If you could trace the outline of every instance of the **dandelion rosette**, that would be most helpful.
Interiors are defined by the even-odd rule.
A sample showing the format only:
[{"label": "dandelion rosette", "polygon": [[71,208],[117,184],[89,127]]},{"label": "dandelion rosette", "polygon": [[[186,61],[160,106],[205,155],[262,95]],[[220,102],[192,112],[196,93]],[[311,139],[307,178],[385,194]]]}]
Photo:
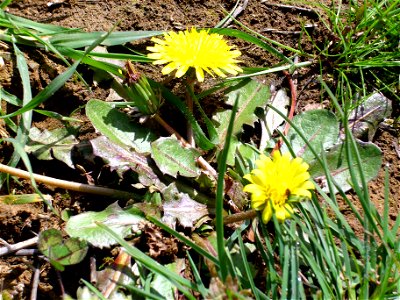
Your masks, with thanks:
[{"label": "dandelion rosette", "polygon": [[262,154],[256,162],[257,168],[253,169],[251,173],[244,176],[250,183],[244,187],[244,191],[251,193],[251,204],[252,208],[262,212],[262,219],[265,224],[271,220],[273,213],[275,213],[277,220],[281,222],[290,217],[293,211],[290,199],[312,198],[310,190],[315,188],[310,179],[310,175],[308,172],[309,165],[300,158],[292,158],[289,153],[282,154],[278,151],[274,151],[271,158]]},{"label": "dandelion rosette", "polygon": [[170,32],[164,34],[164,39],[156,38],[151,39],[156,45],[146,48],[153,53],[148,53],[148,57],[155,60],[153,64],[167,64],[162,70],[162,74],[166,75],[176,70],[175,76],[179,78],[183,76],[190,68],[194,68],[196,73],[197,80],[200,82],[204,81],[204,71],[214,77],[213,73],[221,77],[226,77],[225,73],[236,75],[243,70],[236,64],[240,61],[235,58],[240,56],[242,52],[227,44],[222,35],[214,33],[210,33],[206,30],[197,31],[193,27],[190,31]]}]

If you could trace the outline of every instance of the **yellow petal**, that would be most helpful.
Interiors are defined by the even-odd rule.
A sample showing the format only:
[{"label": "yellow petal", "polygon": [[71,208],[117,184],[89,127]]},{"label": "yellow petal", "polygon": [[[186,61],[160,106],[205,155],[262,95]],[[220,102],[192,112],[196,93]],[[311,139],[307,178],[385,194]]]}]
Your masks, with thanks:
[{"label": "yellow petal", "polygon": [[178,78],[182,77],[187,71],[189,67],[187,66],[182,66],[178,68],[176,74],[174,75]]},{"label": "yellow petal", "polygon": [[196,73],[196,77],[199,82],[203,82],[204,80],[204,73],[203,69],[199,67],[195,67]]},{"label": "yellow petal", "polygon": [[264,223],[267,223],[271,220],[272,216],[272,212],[273,214],[272,210],[271,205],[268,203],[264,209],[262,213],[262,219]]},{"label": "yellow petal", "polygon": [[176,63],[172,62],[171,62],[162,69],[162,74],[165,75],[170,73],[176,69]]},{"label": "yellow petal", "polygon": [[[153,52],[148,54],[148,57],[157,60],[156,64],[167,63],[165,64],[175,63],[175,67],[176,71],[175,76],[180,77],[184,75],[189,68],[193,67],[196,71],[197,80],[201,82],[204,81],[204,73],[206,72],[214,77],[214,73],[221,77],[226,77],[225,73],[236,74],[243,70],[236,65],[239,61],[235,59],[241,55],[240,51],[229,45],[223,38],[223,36],[215,33],[211,34],[206,30],[197,31],[194,27],[185,31],[165,33],[163,39],[155,37],[151,39],[155,44],[151,47],[147,47],[148,51]],[[172,72],[172,64],[162,70],[163,74],[168,74]]]}]

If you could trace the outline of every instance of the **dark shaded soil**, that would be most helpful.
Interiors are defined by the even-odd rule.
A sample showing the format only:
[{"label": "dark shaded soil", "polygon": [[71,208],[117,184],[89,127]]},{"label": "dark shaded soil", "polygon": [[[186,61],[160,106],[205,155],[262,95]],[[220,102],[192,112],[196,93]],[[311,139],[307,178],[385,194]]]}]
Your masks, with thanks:
[{"label": "dark shaded soil", "polygon": [[[133,1],[115,1],[109,0],[91,1],[65,0],[48,6],[49,1],[35,0],[16,0],[9,6],[8,12],[40,22],[50,23],[72,28],[81,28],[87,31],[108,30],[118,22],[117,30],[171,30],[184,29],[192,27],[213,27],[225,16],[224,11],[230,11],[234,6],[236,1],[183,1],[179,0]],[[308,25],[310,34],[317,43],[325,41],[327,36],[323,26],[314,12],[276,6],[279,2],[249,1],[248,5],[237,18],[240,22],[274,40],[294,48],[300,47],[311,52],[313,48],[311,43],[299,34],[303,26]],[[42,204],[11,206],[0,203],[0,238],[11,244],[26,240],[43,230],[51,228],[62,228],[62,221],[50,214]],[[374,140],[383,152],[383,165],[388,167],[390,179],[391,223],[397,217],[400,207],[400,168],[399,153],[395,146],[398,142],[399,130],[379,129]],[[0,258],[0,285],[17,299],[29,297],[33,260],[28,256],[10,256]],[[45,109],[68,115],[78,107],[83,107],[90,98],[105,99],[108,95],[107,91],[98,86],[89,91],[82,85],[75,82],[70,82],[45,103]],[[38,92],[65,69],[59,59],[45,52],[25,47],[20,47],[30,61],[31,83],[34,93]],[[101,210],[114,200],[65,192],[41,185],[41,192],[53,195],[55,208],[60,211],[67,208],[75,213],[91,209]],[[315,76],[319,75],[319,68],[312,68],[298,73],[298,110],[321,103],[320,87],[314,83]],[[34,172],[58,178],[87,183],[87,178],[78,172],[54,161],[48,162],[32,160]],[[48,264],[41,264],[40,271],[39,299],[58,299],[61,292],[56,275]],[[252,45],[242,43],[238,45],[243,55],[243,64],[247,66],[261,67],[270,66],[278,62],[277,58]],[[9,61],[0,73],[1,85],[18,96],[22,96],[22,90],[18,75],[15,70],[15,62]],[[79,279],[87,271],[88,265],[86,261],[79,266],[68,269],[60,276],[69,294],[75,295]],[[370,183],[371,198],[379,211],[383,211],[384,187],[384,172],[382,168],[377,179]],[[83,108],[76,111],[73,116],[84,121],[80,139],[84,140],[96,135],[85,116]],[[35,114],[34,126],[43,129],[52,129],[63,125],[58,121]],[[267,83],[287,87],[287,83],[283,74],[275,73],[265,79]],[[29,184],[23,182],[21,186],[11,182],[11,187],[18,194],[33,192]],[[362,229],[353,216],[349,215],[349,221],[360,235]],[[11,150],[4,144],[0,150],[3,155],[0,160],[6,160]],[[91,80],[90,71],[82,67],[81,72]],[[7,133],[0,122],[0,135],[6,137]],[[146,65],[147,70],[156,72],[157,66]],[[139,51],[144,50],[144,42],[135,46]],[[350,195],[357,207],[357,198]],[[343,203],[343,211],[348,210],[347,206]],[[10,193],[4,189],[1,194]],[[399,113],[397,108],[393,114]]]}]

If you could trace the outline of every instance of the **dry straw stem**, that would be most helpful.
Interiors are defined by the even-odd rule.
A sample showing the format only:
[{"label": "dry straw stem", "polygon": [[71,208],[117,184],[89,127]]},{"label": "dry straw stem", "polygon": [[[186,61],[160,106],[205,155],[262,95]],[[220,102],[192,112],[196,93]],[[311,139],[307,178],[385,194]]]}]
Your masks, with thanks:
[{"label": "dry straw stem", "polygon": [[36,245],[38,241],[38,236],[37,236],[30,239],[14,244],[9,244],[5,241],[2,239],[0,239],[0,243],[5,245],[4,247],[0,247],[0,256],[6,255],[20,250],[28,247]]},{"label": "dry straw stem", "polygon": [[224,224],[227,224],[239,222],[246,220],[252,219],[256,217],[257,215],[257,211],[255,210],[247,210],[249,211],[245,211],[238,213],[230,215],[224,217],[224,221],[223,219]]},{"label": "dry straw stem", "polygon": [[107,197],[129,199],[133,198],[133,193],[131,193],[124,191],[101,187],[69,181],[57,179],[50,177],[27,172],[19,169],[4,165],[5,164],[0,164],[0,172],[6,173],[20,178],[27,179],[31,179],[31,175],[35,181],[43,183],[52,186],[69,190],[85,193],[100,195]]}]

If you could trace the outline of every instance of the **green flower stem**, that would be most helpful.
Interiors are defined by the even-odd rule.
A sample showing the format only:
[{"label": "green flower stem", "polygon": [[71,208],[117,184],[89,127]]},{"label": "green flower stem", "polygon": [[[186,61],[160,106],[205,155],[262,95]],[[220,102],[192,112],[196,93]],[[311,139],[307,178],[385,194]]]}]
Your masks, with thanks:
[{"label": "green flower stem", "polygon": [[242,212],[226,216],[223,221],[225,225],[226,224],[234,223],[238,222],[255,218],[257,215],[257,211],[255,210],[250,210]]},{"label": "green flower stem", "polygon": [[[182,146],[186,147],[187,148],[193,148],[191,144],[187,142],[184,138],[163,119],[157,114],[156,113],[153,117],[158,123],[172,135],[175,135],[177,139],[181,142]],[[217,178],[217,173],[216,171],[203,157],[199,156],[197,160],[198,164],[211,175],[215,178]]]},{"label": "green flower stem", "polygon": [[[190,123],[188,121],[187,128],[187,135],[188,143],[193,147],[195,147],[195,142],[193,133],[193,129]],[[188,88],[192,91],[193,91],[195,78],[194,80],[194,72],[189,71],[186,80],[186,84]],[[190,92],[186,91],[185,94],[186,102],[188,109],[192,114],[193,112],[193,100],[190,94]]]},{"label": "green flower stem", "polygon": [[[69,190],[85,193],[100,195],[108,197],[127,199],[137,198],[134,193],[118,190],[102,187],[94,186],[86,184],[79,183],[57,179],[50,177],[37,174],[32,174],[32,176],[35,181],[43,183],[52,186]],[[0,163],[0,172],[6,173],[20,178],[26,179],[30,179],[31,175],[29,172],[21,170],[17,168],[11,167]]]}]

